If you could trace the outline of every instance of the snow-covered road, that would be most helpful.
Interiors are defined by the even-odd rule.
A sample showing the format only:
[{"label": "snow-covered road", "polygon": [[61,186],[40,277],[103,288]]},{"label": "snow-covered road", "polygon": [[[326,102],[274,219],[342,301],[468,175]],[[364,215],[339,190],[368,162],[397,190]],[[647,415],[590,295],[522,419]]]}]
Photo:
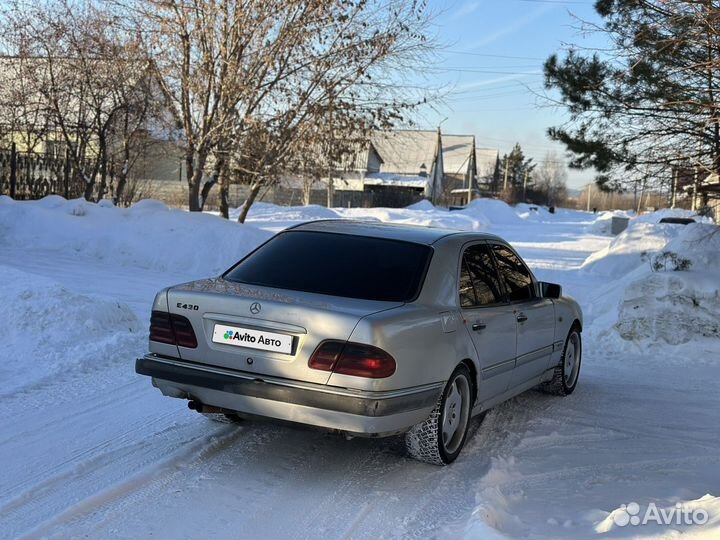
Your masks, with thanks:
[{"label": "snow-covered road", "polygon": [[[531,391],[497,408],[473,426],[474,433],[456,464],[440,469],[403,457],[401,439],[351,440],[305,428],[249,422],[237,425],[217,424],[187,410],[183,402],[162,397],[146,378],[134,375],[134,357],[145,351],[150,302],[156,289],[197,276],[196,268],[173,271],[119,264],[86,252],[30,246],[7,246],[0,251],[0,287],[6,278],[51,280],[73,294],[127,306],[143,329],[71,349],[73,369],[36,373],[27,385],[0,386],[0,538],[354,538],[495,538],[572,539],[608,537],[671,538],[674,530],[715,538],[720,534],[720,502],[711,498],[699,502],[710,515],[708,525],[613,526],[612,512],[633,501],[670,509],[679,501],[696,501],[706,494],[720,495],[720,368],[718,340],[697,341],[686,347],[666,347],[663,353],[620,349],[604,341],[604,334],[587,327],[580,387],[572,396],[562,399]],[[588,256],[607,247],[612,238],[589,233],[594,216],[576,212],[549,221],[496,225],[489,229],[509,239],[542,279],[560,282],[594,319],[601,317],[608,279],[579,269]],[[15,350],[4,347],[2,373],[11,368]],[[50,315],[62,322],[65,313],[60,309]],[[56,339],[54,333],[36,339]]]}]

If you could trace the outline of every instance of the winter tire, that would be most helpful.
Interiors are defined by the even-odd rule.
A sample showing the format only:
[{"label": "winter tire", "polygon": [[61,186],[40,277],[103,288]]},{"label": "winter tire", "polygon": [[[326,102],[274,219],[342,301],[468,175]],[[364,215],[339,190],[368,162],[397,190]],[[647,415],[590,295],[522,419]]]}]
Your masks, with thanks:
[{"label": "winter tire", "polygon": [[581,336],[578,328],[575,325],[571,330],[566,340],[560,363],[555,368],[552,379],[541,386],[542,390],[548,393],[563,396],[572,394],[578,383],[582,357],[582,345]]},{"label": "winter tire", "polygon": [[414,426],[406,433],[405,440],[407,450],[411,457],[424,462],[437,465],[444,465],[452,463],[459,455],[466,440],[473,401],[473,385],[470,374],[466,366],[460,364],[452,374],[436,406],[426,420]]}]

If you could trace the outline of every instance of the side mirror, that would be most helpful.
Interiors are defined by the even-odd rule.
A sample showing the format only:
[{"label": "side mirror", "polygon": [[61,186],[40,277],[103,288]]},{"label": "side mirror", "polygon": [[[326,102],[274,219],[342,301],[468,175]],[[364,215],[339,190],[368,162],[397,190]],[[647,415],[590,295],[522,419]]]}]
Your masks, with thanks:
[{"label": "side mirror", "polygon": [[562,295],[562,287],[558,284],[551,283],[545,282],[539,282],[540,292],[542,297],[544,298],[559,299]]}]

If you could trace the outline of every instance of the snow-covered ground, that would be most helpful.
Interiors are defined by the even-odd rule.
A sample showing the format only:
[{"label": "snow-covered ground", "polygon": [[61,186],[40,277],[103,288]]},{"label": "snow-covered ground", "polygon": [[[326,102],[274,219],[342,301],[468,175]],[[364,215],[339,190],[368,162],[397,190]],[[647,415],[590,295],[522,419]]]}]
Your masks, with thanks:
[{"label": "snow-covered ground", "polygon": [[[261,203],[252,209],[248,225],[237,225],[209,215],[191,215],[148,200],[127,210],[55,198],[20,204],[0,196],[0,511],[0,538],[342,538],[539,539],[720,537],[720,344],[719,333],[720,235],[714,225],[658,225],[658,215],[635,218],[627,231],[614,239],[605,233],[607,217],[560,209],[556,214],[511,208],[495,201],[477,201],[468,210],[448,212],[423,203],[408,209],[282,208]],[[219,425],[189,411],[182,401],[165,398],[134,370],[134,358],[145,351],[150,304],[155,291],[169,284],[220,272],[276,231],[300,221],[322,218],[363,218],[493,232],[511,240],[541,279],[558,282],[581,302],[586,316],[581,384],[572,396],[562,399],[531,391],[501,406],[473,425],[474,433],[458,461],[445,469],[422,464],[403,456],[401,439],[349,440],[311,429],[251,422],[240,425]],[[633,524],[653,509],[672,524]],[[664,250],[690,262],[687,271],[671,271],[675,261]],[[703,521],[704,525],[683,523],[677,506]]]}]

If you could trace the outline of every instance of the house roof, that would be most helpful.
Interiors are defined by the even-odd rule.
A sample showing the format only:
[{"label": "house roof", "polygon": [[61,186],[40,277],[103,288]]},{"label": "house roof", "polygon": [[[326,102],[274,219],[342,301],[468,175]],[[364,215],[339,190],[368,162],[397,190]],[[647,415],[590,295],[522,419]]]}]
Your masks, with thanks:
[{"label": "house roof", "polygon": [[443,147],[444,174],[465,175],[471,162],[470,159],[474,144],[474,137],[470,135],[451,135],[441,134]]},{"label": "house roof", "polygon": [[349,145],[348,152],[343,154],[341,158],[333,163],[333,167],[338,170],[359,172],[368,170],[371,152],[375,154],[380,162],[383,162],[382,157],[374,146],[372,141],[354,142]]},{"label": "house roof", "polygon": [[[438,132],[434,130],[398,130],[385,132],[377,132],[371,136],[372,143],[383,161],[381,172],[391,175],[418,176],[430,173],[435,156]],[[465,175],[470,165],[470,156],[475,142],[473,135],[457,135],[441,133],[443,153],[444,174]],[[477,172],[479,176],[491,174],[494,169],[498,153],[497,149],[476,148]]]},{"label": "house roof", "polygon": [[381,172],[402,175],[417,175],[430,172],[435,155],[437,136],[437,131],[421,131],[399,130],[386,132],[376,132],[371,136],[371,140],[383,161]]},{"label": "house roof", "polygon": [[713,193],[720,193],[720,176],[715,173],[710,173],[698,187],[698,192]]},{"label": "house roof", "polygon": [[494,174],[499,152],[497,149],[487,148],[476,148],[477,174],[479,178],[490,176]]}]

